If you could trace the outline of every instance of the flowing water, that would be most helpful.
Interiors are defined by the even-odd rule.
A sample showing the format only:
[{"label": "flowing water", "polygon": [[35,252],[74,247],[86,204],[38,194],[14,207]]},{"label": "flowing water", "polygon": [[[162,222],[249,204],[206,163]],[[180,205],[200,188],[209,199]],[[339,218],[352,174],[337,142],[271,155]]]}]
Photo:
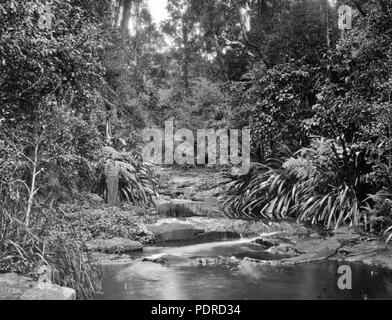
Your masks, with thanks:
[{"label": "flowing water", "polygon": [[134,256],[133,261],[128,264],[109,265],[104,267],[103,299],[147,300],[152,299],[171,300],[175,299],[202,300],[216,299],[221,300],[248,300],[271,299],[285,300],[292,299],[392,299],[392,274],[387,271],[374,268],[359,264],[352,264],[353,284],[353,289],[348,291],[342,291],[337,288],[339,262],[329,261],[292,266],[263,265],[248,261],[245,257],[267,260],[274,260],[282,258],[268,253],[263,247],[252,242],[253,239],[241,239],[233,241],[209,243],[205,244],[175,245],[168,247],[154,247],[146,248],[144,252]]}]

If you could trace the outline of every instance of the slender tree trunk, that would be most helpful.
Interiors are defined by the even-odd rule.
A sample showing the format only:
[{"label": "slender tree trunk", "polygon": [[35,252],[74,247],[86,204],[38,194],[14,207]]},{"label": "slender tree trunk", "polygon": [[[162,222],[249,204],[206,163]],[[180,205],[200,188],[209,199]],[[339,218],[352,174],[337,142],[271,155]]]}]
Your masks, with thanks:
[{"label": "slender tree trunk", "polygon": [[40,144],[41,143],[40,138],[37,137],[35,140],[34,153],[34,157],[32,160],[32,178],[29,190],[29,194],[28,203],[25,216],[25,224],[28,229],[30,223],[31,217],[31,213],[34,201],[34,198],[38,190],[36,187],[36,180],[37,176],[41,173],[38,170],[39,161],[38,156]]}]

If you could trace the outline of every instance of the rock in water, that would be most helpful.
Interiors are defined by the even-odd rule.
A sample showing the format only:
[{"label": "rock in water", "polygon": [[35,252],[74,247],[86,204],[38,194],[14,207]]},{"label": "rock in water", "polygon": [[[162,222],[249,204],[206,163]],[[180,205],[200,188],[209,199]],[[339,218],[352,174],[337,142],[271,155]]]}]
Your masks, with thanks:
[{"label": "rock in water", "polygon": [[170,221],[168,222],[164,222],[158,223],[154,225],[151,225],[147,228],[155,235],[156,242],[177,241],[182,241],[191,240],[197,235],[205,231],[198,229],[190,223],[186,223],[178,221]]},{"label": "rock in water", "polygon": [[149,258],[149,257],[144,258],[143,261],[152,262],[160,264],[164,266],[171,266],[169,267],[178,266],[190,266],[192,263],[192,261],[186,258],[169,254],[165,254],[167,255],[163,255],[156,257]]}]

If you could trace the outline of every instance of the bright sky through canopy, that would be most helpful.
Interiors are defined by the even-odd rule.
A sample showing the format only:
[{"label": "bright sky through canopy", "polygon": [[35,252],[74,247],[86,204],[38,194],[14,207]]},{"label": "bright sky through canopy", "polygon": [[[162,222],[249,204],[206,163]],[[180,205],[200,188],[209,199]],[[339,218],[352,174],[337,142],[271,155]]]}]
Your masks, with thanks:
[{"label": "bright sky through canopy", "polygon": [[[147,0],[154,22],[155,22],[160,25],[160,22],[164,20],[168,17],[168,13],[166,9],[167,4],[167,0]],[[336,0],[329,0],[330,4],[333,6],[337,5],[336,4]]]},{"label": "bright sky through canopy", "polygon": [[147,0],[150,10],[151,14],[155,23],[160,24],[161,21],[165,20],[168,16],[168,14],[166,8],[167,4],[167,0]]}]

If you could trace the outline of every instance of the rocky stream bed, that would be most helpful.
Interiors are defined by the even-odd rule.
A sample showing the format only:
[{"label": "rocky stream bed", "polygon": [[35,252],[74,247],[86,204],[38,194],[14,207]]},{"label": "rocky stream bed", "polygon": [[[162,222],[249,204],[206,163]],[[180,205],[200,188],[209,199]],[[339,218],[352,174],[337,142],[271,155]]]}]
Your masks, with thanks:
[{"label": "rocky stream bed", "polygon": [[[257,222],[227,219],[217,206],[217,196],[223,191],[214,183],[217,179],[216,172],[203,170],[184,171],[163,169],[169,181],[160,201],[150,220],[137,223],[138,237],[120,237],[99,235],[87,241],[87,249],[92,255],[96,263],[102,266],[104,277],[103,294],[97,299],[148,299],[152,298],[173,299],[208,299],[315,298],[347,298],[328,286],[335,282],[337,266],[343,263],[350,264],[356,272],[362,287],[348,298],[360,299],[369,297],[377,299],[392,298],[392,286],[390,274],[392,270],[392,251],[390,246],[347,227],[331,232],[298,224],[293,220],[277,222]],[[19,277],[13,274],[0,275],[0,299],[75,299],[75,292],[71,289],[61,288],[45,281],[36,283],[27,278]],[[303,283],[311,287],[309,295],[295,295]],[[191,292],[181,285],[189,281],[189,285],[200,286],[204,290]],[[311,285],[312,277],[320,278],[320,286]],[[238,286],[228,294],[224,286]],[[327,284],[323,282],[329,273],[333,279]],[[162,290],[162,280],[168,289]],[[330,296],[322,292],[329,288]],[[204,279],[205,283],[199,283],[196,279]],[[375,284],[384,290],[375,290]],[[266,294],[270,289],[271,295]]]}]

